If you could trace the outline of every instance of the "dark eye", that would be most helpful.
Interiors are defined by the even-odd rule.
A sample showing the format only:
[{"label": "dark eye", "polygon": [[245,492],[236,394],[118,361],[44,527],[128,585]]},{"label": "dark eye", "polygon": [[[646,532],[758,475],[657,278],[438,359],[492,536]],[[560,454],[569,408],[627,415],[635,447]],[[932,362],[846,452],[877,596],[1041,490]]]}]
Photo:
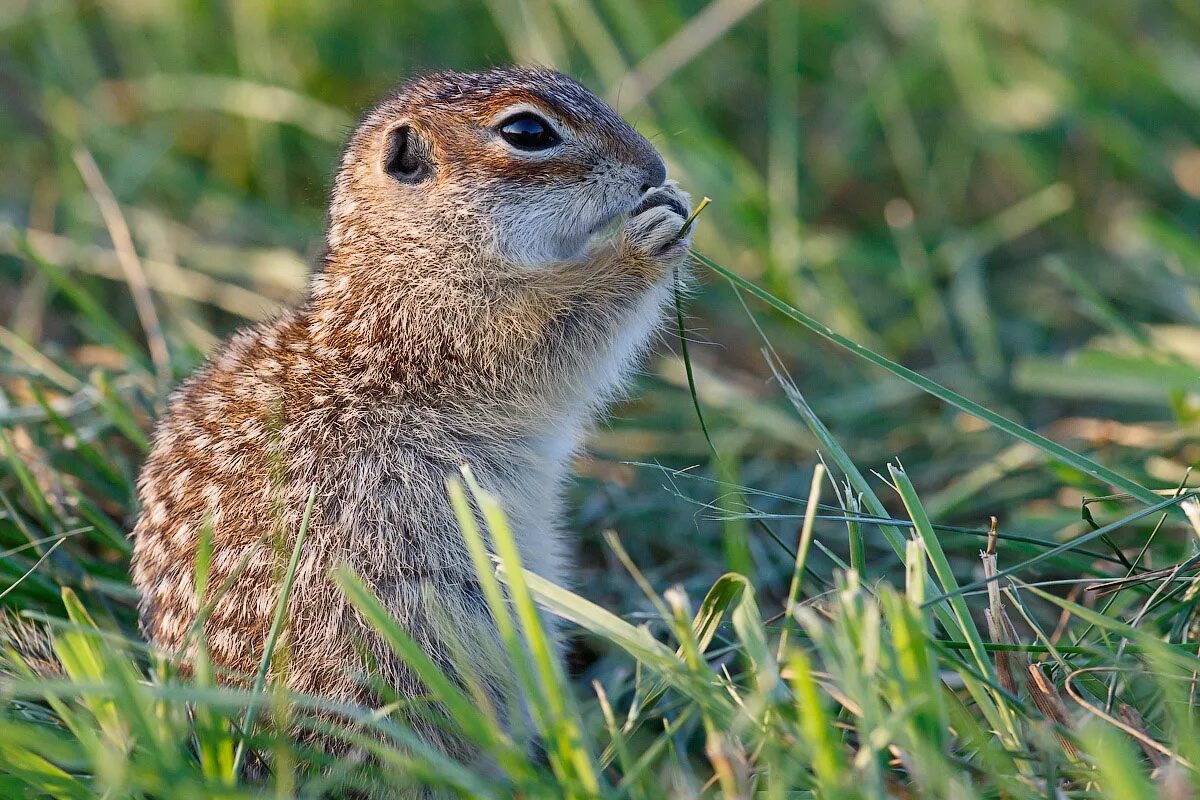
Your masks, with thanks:
[{"label": "dark eye", "polygon": [[519,149],[532,151],[543,150],[553,147],[561,143],[561,138],[546,121],[531,113],[524,113],[513,117],[501,124],[498,130],[506,142]]}]

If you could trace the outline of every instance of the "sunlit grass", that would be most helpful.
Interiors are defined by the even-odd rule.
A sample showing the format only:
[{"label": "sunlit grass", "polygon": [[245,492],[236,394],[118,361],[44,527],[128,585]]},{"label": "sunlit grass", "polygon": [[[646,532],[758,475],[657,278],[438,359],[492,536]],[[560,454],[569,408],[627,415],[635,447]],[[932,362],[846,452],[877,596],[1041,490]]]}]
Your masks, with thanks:
[{"label": "sunlit grass", "polygon": [[[1199,14],[1187,3],[740,2],[492,1],[484,3],[245,4],[15,2],[0,12],[0,413],[0,604],[53,627],[65,677],[43,681],[6,657],[0,732],[0,797],[317,797],[346,790],[431,784],[464,796],[743,797],[1193,797],[1200,784],[1196,721],[1196,550],[1187,472],[1200,455],[1200,245]],[[468,674],[442,675],[350,572],[337,573],[345,592],[427,685],[429,712],[484,754],[487,765],[459,763],[423,743],[396,715],[287,694],[261,676],[234,690],[199,668],[189,678],[139,640],[127,567],[136,475],[168,383],[186,376],[228,331],[297,299],[319,251],[326,190],[342,136],[367,104],[414,69],[475,67],[512,59],[555,63],[606,96],[663,151],[682,186],[714,201],[695,226],[697,284],[676,322],[689,342],[665,346],[612,424],[596,432],[570,495],[582,577],[575,592],[521,572],[501,517],[461,518],[516,682],[535,697],[524,734],[541,742],[539,757],[485,708]],[[572,669],[558,662],[533,603],[566,621]],[[333,759],[283,732],[294,726],[343,742],[363,757]],[[450,488],[461,509],[491,507],[469,482]]]}]

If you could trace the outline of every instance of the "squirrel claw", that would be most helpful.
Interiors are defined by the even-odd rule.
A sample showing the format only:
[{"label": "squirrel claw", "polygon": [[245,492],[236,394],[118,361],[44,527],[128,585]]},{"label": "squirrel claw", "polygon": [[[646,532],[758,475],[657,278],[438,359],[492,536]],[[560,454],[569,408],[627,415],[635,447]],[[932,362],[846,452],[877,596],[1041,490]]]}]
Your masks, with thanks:
[{"label": "squirrel claw", "polygon": [[690,210],[690,197],[671,181],[662,187],[650,193],[635,210],[634,214],[624,226],[625,239],[628,245],[654,258],[658,258],[685,252],[690,246],[690,231],[683,233],[683,227]]}]

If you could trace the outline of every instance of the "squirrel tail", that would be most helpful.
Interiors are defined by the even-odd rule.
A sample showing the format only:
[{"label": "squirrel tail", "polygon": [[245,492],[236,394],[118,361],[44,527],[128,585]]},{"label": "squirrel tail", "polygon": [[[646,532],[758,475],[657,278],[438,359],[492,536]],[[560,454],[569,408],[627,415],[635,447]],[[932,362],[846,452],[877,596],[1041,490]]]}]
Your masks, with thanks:
[{"label": "squirrel tail", "polygon": [[55,651],[53,636],[47,628],[19,617],[0,608],[0,676],[24,676],[21,663],[40,678],[59,678],[64,676],[64,669]]}]

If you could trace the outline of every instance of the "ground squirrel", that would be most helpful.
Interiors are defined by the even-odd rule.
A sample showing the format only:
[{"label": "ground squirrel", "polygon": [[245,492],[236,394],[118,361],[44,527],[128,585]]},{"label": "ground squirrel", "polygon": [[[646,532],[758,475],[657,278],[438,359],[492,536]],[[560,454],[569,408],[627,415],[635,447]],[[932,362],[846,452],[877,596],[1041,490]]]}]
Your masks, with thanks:
[{"label": "ground squirrel", "polygon": [[[330,567],[345,560],[429,654],[452,672],[448,635],[481,654],[496,636],[443,484],[465,464],[502,501],[526,567],[556,582],[570,582],[569,556],[561,536],[561,490],[570,460],[587,428],[645,351],[671,292],[671,272],[686,259],[688,198],[669,181],[661,155],[608,106],[574,80],[546,69],[508,68],[470,74],[441,72],[414,79],[370,110],[350,136],[333,186],[324,259],[303,305],[268,324],[240,332],[174,394],[140,478],[141,515],[134,531],[133,580],[140,592],[143,630],[158,647],[183,652],[198,609],[193,577],[201,530],[212,525],[211,587],[220,586],[241,564],[245,571],[216,603],[202,630],[215,664],[252,674],[261,657],[276,604],[279,554],[290,552],[312,486],[317,498],[288,610],[288,685],[295,690],[359,702],[372,702],[361,676],[369,667],[402,696],[424,692],[416,679],[371,631],[330,581]],[[505,684],[494,663],[472,665],[485,682]],[[422,733],[453,752],[434,727],[412,720]]]}]

